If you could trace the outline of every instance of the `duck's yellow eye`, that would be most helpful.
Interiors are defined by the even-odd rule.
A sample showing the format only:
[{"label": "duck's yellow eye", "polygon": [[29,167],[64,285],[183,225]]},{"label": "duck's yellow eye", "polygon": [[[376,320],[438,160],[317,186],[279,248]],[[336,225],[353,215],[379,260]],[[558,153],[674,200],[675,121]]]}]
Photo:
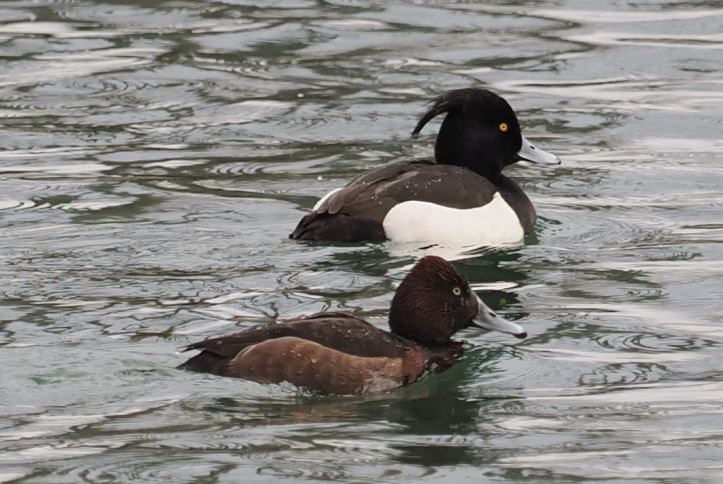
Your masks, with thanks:
[{"label": "duck's yellow eye", "polygon": [[503,123],[505,122],[501,123],[500,123],[498,127],[501,132],[507,132],[509,128],[507,123]]},{"label": "duck's yellow eye", "polygon": [[461,288],[459,287],[454,287],[452,291],[455,296],[460,296],[461,294]]}]

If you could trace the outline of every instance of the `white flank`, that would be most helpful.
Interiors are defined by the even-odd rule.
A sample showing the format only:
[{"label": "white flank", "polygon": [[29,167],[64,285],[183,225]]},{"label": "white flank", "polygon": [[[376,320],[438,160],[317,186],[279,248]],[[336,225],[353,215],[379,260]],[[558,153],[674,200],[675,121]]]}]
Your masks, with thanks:
[{"label": "white flank", "polygon": [[502,245],[521,241],[525,235],[515,211],[509,206],[498,192],[490,203],[480,207],[468,209],[457,209],[420,201],[410,201],[401,203],[393,207],[387,214],[383,222],[383,226],[387,237],[394,242],[406,243],[411,242],[429,242],[458,245]]},{"label": "white flank", "polygon": [[314,206],[312,210],[312,211],[316,211],[325,201],[335,193],[343,188],[344,187],[339,187],[329,192],[318,201]]}]

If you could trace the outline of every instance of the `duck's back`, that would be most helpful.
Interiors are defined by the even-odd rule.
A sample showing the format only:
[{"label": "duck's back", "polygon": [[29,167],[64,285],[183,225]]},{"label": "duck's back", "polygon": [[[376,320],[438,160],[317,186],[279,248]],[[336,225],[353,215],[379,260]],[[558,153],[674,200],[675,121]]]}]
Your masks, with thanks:
[{"label": "duck's back", "polygon": [[472,227],[475,231],[460,234],[480,242],[496,243],[500,239],[520,239],[534,224],[534,209],[522,190],[511,179],[501,176],[498,185],[464,167],[436,163],[430,160],[415,160],[392,163],[362,174],[343,188],[331,192],[317,203],[312,212],[302,219],[290,237],[294,239],[356,242],[361,241],[379,241],[387,239],[403,241],[434,240],[441,236],[454,237]]}]

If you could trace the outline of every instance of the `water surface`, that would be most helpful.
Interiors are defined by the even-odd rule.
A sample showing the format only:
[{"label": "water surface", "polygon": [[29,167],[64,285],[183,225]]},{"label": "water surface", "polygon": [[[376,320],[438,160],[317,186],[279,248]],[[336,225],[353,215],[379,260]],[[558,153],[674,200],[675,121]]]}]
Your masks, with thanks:
[{"label": "water surface", "polygon": [[[723,478],[723,325],[723,139],[723,10],[719,2],[549,0],[488,3],[333,1],[216,1],[16,1],[0,2],[0,367],[0,481],[29,483],[102,482],[294,482],[320,480],[344,482],[720,482]],[[541,215],[535,235],[523,246],[481,251],[456,263],[491,307],[523,324],[531,335],[522,343],[503,335],[466,335],[471,349],[454,369],[399,391],[368,397],[319,397],[296,390],[176,371],[184,343],[284,317],[333,308],[352,311],[383,327],[394,288],[418,254],[387,245],[321,246],[289,242],[286,235],[319,197],[367,168],[431,152],[435,122],[415,141],[408,137],[427,101],[447,89],[484,86],[503,94],[517,110],[527,136],[565,159],[561,167],[516,166],[507,171],[523,184]]]}]

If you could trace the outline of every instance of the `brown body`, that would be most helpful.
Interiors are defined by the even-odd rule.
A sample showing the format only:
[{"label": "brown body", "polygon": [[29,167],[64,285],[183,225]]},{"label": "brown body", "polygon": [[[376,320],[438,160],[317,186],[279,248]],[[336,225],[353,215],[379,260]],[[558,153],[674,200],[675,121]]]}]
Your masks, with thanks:
[{"label": "brown body", "polygon": [[[243,350],[224,367],[224,374],[266,383],[289,382],[301,387],[310,388],[323,393],[358,394],[391,390],[416,381],[431,371],[432,366],[425,350],[421,348],[410,348],[400,357],[388,357],[384,356],[370,357],[352,355],[327,347],[315,342],[293,337],[283,337],[254,345]],[[456,359],[461,350],[457,351],[451,347],[441,353],[447,353],[448,358],[434,358],[439,361],[443,359],[449,362],[445,365],[435,365],[436,372],[448,368]],[[283,360],[285,365],[268,364],[277,358]]]},{"label": "brown body", "polygon": [[[186,350],[201,350],[178,368],[268,383],[288,382],[300,387],[323,393],[336,394],[359,394],[391,390],[419,380],[428,374],[448,370],[463,354],[463,344],[450,339],[456,332],[475,324],[476,318],[481,317],[489,322],[497,317],[476,296],[465,279],[445,260],[435,256],[426,256],[419,261],[400,284],[393,299],[389,314],[390,333],[380,329],[350,314],[341,312],[325,312],[270,325],[251,328],[241,332],[192,344]],[[526,336],[522,328],[505,321],[512,329],[503,329],[522,339]]]},{"label": "brown body", "polygon": [[180,368],[267,383],[287,382],[323,393],[344,394],[358,394],[390,390],[417,381],[429,373],[443,371],[455,363],[462,353],[462,344],[452,341],[440,346],[426,347],[407,339],[382,330],[352,315],[339,312],[317,314],[249,330],[223,337],[206,340],[189,346],[187,350],[198,349],[203,351],[184,363]]}]

